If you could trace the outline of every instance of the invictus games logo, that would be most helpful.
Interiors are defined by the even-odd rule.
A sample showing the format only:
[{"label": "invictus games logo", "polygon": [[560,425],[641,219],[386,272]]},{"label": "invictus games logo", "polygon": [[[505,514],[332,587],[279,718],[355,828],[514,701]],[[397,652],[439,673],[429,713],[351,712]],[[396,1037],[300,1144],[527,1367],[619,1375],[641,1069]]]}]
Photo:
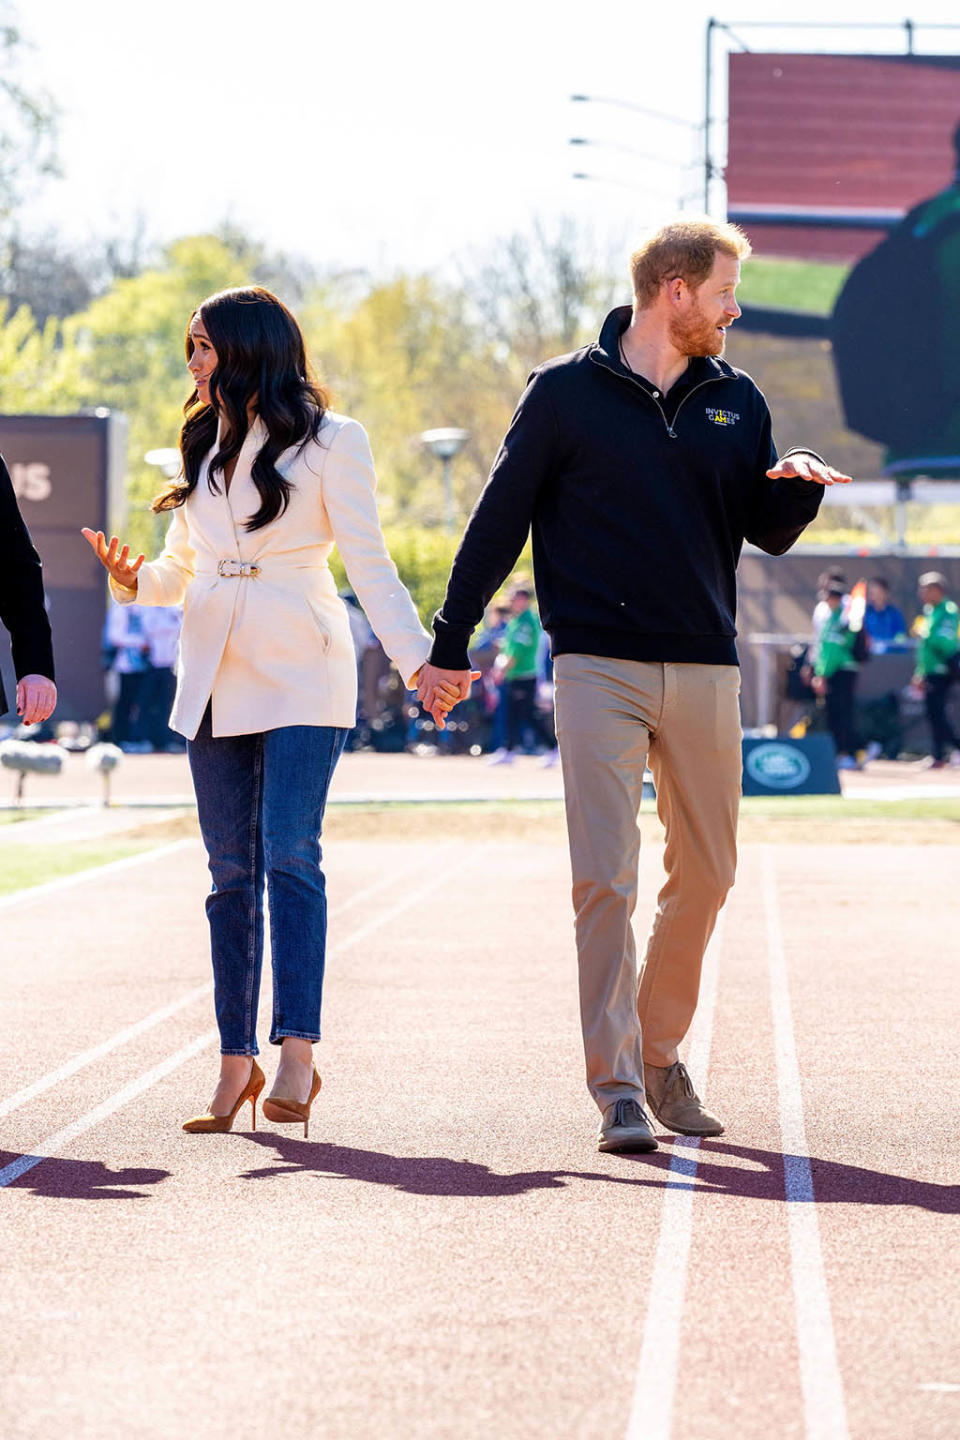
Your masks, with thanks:
[{"label": "invictus games logo", "polygon": [[711,407],[706,407],[706,414],[709,420],[718,425],[725,426],[731,426],[735,424],[739,421],[740,417],[739,413],[724,409]]},{"label": "invictus games logo", "polygon": [[756,746],[750,750],[746,758],[746,768],[751,777],[759,784],[778,790],[789,790],[803,785],[811,773],[811,765],[806,755],[801,751],[782,743],[768,742]]}]

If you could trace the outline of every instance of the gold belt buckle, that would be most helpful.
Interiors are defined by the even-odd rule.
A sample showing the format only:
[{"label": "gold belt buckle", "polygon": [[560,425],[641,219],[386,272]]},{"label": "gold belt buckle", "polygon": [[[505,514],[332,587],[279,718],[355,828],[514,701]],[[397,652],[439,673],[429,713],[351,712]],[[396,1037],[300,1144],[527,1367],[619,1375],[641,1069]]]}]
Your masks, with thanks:
[{"label": "gold belt buckle", "polygon": [[219,560],[217,571],[219,576],[225,578],[253,578],[259,575],[260,567],[250,562],[242,562],[234,558],[228,558]]}]

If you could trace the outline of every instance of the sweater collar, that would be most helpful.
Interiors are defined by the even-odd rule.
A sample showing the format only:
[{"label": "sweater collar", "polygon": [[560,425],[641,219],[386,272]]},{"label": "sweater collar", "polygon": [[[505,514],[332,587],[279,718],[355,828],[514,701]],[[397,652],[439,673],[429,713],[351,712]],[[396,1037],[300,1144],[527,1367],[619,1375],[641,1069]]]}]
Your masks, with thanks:
[{"label": "sweater collar", "polygon": [[[592,361],[629,379],[641,379],[623,363],[620,351],[620,340],[632,317],[631,306],[618,306],[609,312],[602,326],[598,340],[589,350],[589,356]],[[675,383],[679,385],[699,384],[709,379],[736,378],[736,371],[720,357],[691,357],[687,368]]]}]

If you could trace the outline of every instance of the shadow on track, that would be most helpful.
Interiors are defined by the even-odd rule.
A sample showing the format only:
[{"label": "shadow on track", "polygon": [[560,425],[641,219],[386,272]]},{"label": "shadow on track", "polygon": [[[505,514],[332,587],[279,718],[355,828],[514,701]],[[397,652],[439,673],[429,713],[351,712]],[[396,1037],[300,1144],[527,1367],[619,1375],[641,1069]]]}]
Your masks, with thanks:
[{"label": "shadow on track", "polygon": [[[810,1162],[815,1203],[913,1207],[935,1213],[952,1215],[960,1213],[960,1186],[939,1184],[812,1157]],[[702,1140],[696,1152],[697,1191],[706,1194],[723,1194],[748,1199],[785,1201],[784,1158],[783,1153],[736,1145],[725,1141]],[[624,1156],[625,1160],[655,1160],[668,1169],[671,1157],[662,1151],[654,1156]],[[712,1161],[711,1156],[745,1160],[750,1168]],[[674,1143],[674,1137],[660,1135],[661,1145]]]},{"label": "shadow on track", "polygon": [[[646,1176],[579,1171],[545,1170],[501,1174],[478,1162],[440,1157],[406,1157],[326,1143],[315,1143],[274,1134],[258,1133],[244,1138],[264,1149],[274,1149],[280,1162],[243,1172],[241,1179],[258,1180],[307,1173],[345,1178],[386,1186],[410,1194],[442,1196],[494,1197],[518,1195],[532,1190],[564,1188],[568,1180],[585,1180],[663,1190],[672,1157],[668,1149],[652,1154],[608,1157],[615,1165],[642,1166]],[[936,1184],[813,1158],[811,1164],[816,1200],[820,1203],[915,1206],[935,1213],[960,1214],[960,1187]],[[701,1142],[697,1155],[697,1191],[751,1199],[785,1202],[782,1153],[715,1142]],[[721,1156],[746,1161],[748,1166],[718,1162]],[[669,1147],[673,1137],[659,1137]]]},{"label": "shadow on track", "polygon": [[[312,1172],[327,1178],[335,1176],[386,1186],[409,1194],[470,1197],[518,1195],[532,1190],[562,1188],[572,1172],[542,1171],[501,1174],[480,1163],[443,1157],[405,1157],[325,1143],[315,1143],[272,1134],[258,1133],[244,1137],[261,1147],[275,1149],[281,1162],[245,1172],[241,1178],[255,1180]],[[608,1177],[597,1175],[584,1178],[604,1179]]]},{"label": "shadow on track", "polygon": [[[90,1200],[147,1198],[150,1192],[135,1187],[156,1185],[173,1173],[167,1170],[130,1167],[112,1170],[102,1162],[49,1157],[42,1160],[4,1187],[13,1190],[27,1190],[37,1195],[52,1198]],[[0,1151],[0,1170],[24,1157],[17,1153]]]}]

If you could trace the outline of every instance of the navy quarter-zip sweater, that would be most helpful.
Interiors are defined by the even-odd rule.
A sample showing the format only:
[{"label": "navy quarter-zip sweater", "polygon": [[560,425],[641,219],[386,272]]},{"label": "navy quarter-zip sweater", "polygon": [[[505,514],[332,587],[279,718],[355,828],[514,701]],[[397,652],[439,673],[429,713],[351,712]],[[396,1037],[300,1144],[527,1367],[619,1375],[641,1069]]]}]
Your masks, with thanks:
[{"label": "navy quarter-zip sweater", "polygon": [[777,462],[768,404],[750,377],[718,358],[694,358],[666,397],[621,362],[618,339],[630,321],[630,307],[618,307],[606,318],[598,343],[547,362],[533,372],[457,551],[443,605],[434,618],[433,665],[456,670],[469,669],[467,645],[490,599],[511,572],[532,526],[535,581],[542,623],[551,636],[553,655],[574,652],[645,661],[736,664],[736,569],[744,539],[774,555],[787,551],[818,512],[824,487],[796,479],[768,480],[765,472]]}]

